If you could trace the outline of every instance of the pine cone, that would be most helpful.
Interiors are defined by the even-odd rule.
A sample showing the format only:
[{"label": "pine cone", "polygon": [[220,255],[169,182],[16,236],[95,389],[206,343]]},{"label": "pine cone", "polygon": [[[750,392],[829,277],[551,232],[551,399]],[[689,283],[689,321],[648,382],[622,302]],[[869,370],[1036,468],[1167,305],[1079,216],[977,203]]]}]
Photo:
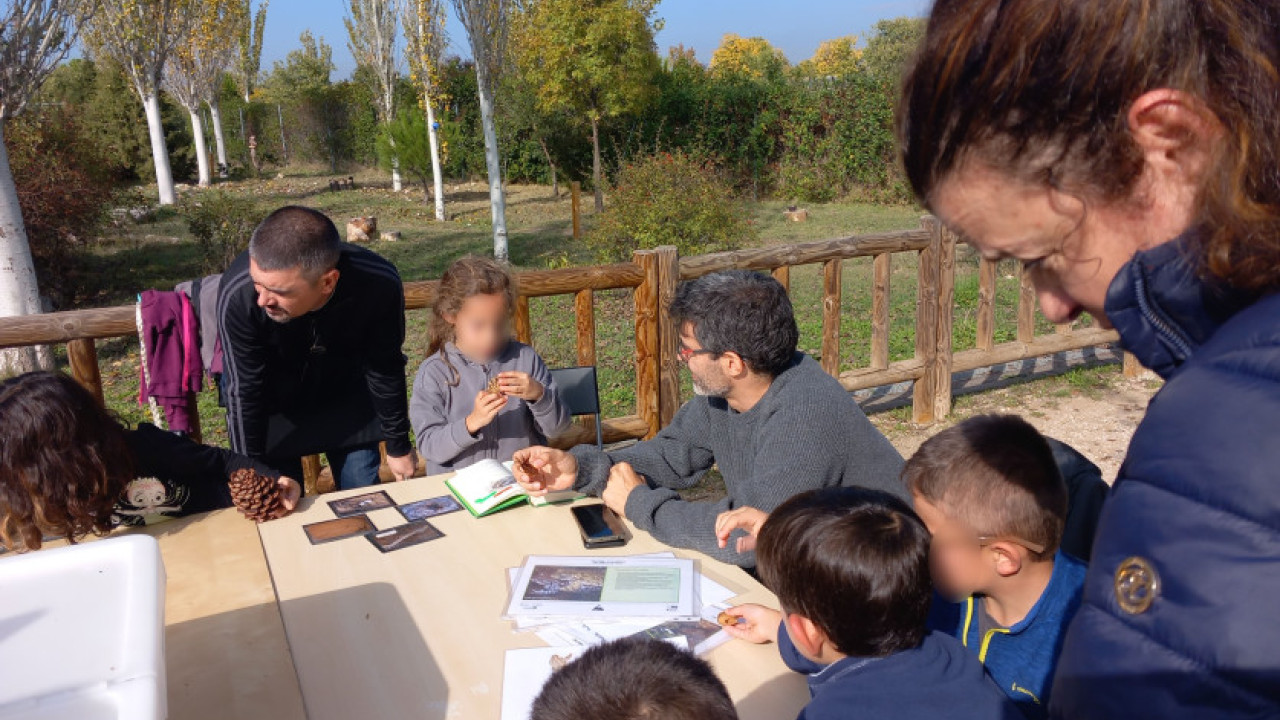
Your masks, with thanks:
[{"label": "pine cone", "polygon": [[258,473],[250,467],[235,471],[230,477],[229,486],[232,499],[237,508],[250,519],[256,522],[260,522],[270,519],[282,505],[276,480]]},{"label": "pine cone", "polygon": [[497,377],[490,379],[486,387],[486,392],[493,394],[501,394],[501,386]]}]

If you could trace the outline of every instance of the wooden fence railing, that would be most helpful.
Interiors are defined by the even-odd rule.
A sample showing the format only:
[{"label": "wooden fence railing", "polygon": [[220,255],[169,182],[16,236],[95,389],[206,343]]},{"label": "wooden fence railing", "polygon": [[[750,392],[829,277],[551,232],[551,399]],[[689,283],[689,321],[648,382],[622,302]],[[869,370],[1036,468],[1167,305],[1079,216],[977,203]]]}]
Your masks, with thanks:
[{"label": "wooden fence railing", "polygon": [[[925,218],[920,229],[685,257],[669,246],[635,253],[630,263],[518,273],[514,329],[519,340],[529,342],[532,336],[528,298],[561,295],[574,296],[576,361],[584,366],[596,364],[595,291],[634,288],[636,413],[602,420],[605,441],[650,437],[669,422],[681,403],[678,335],[666,311],[679,282],[733,267],[768,271],[789,289],[791,267],[821,263],[823,269],[821,365],[849,391],[913,381],[913,421],[926,424],[950,414],[952,373],[996,364],[1113,342],[1118,338],[1113,331],[1060,327],[1049,336],[1035,335],[1035,295],[1024,271],[1018,300],[1016,340],[995,344],[996,263],[980,261],[975,347],[954,351],[952,334],[956,262],[956,237],[931,218]],[[100,399],[103,395],[95,341],[136,336],[134,307],[125,306],[0,318],[0,349],[34,345],[65,344],[72,375]],[[866,367],[840,371],[843,260],[872,257],[872,284],[870,360]],[[899,253],[918,254],[913,357],[890,361],[890,304],[892,255]],[[406,309],[427,309],[434,301],[439,281],[405,283]],[[589,418],[555,441],[561,446],[595,439]],[[311,457],[306,464],[308,476],[318,471],[318,460]],[[1126,357],[1126,374],[1138,371],[1138,365]]]}]

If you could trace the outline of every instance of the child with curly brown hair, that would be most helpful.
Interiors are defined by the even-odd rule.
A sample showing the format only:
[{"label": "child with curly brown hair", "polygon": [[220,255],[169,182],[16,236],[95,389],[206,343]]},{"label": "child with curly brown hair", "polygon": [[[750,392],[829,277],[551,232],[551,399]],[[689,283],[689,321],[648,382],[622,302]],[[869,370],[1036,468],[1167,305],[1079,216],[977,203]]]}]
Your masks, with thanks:
[{"label": "child with curly brown hair", "polygon": [[0,541],[9,550],[38,550],[46,537],[62,536],[73,542],[87,534],[105,535],[117,526],[150,524],[164,519],[232,506],[228,482],[232,473],[245,467],[277,480],[281,508],[276,517],[292,511],[302,493],[298,482],[244,456],[223,449],[205,446],[145,423],[131,431],[72,378],[58,372],[31,372],[0,382]]}]

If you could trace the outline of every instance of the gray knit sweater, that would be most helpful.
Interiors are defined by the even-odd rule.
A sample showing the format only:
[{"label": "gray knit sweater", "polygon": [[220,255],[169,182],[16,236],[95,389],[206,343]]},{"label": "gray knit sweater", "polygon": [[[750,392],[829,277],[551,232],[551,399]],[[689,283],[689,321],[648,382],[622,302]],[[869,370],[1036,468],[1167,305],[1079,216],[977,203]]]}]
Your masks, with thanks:
[{"label": "gray knit sweater", "polygon": [[[731,540],[726,549],[718,549],[714,531],[715,517],[727,510],[748,505],[769,513],[793,495],[812,489],[834,486],[864,486],[907,497],[899,479],[903,461],[899,453],[869,421],[851,396],[812,359],[798,352],[794,364],[775,378],[765,395],[747,412],[737,413],[722,398],[694,397],[678,411],[671,424],[652,439],[618,451],[603,454],[593,446],[578,446],[572,451],[579,464],[577,489],[598,496],[604,489],[612,464],[625,461],[648,480],[649,487],[636,488],[628,497],[626,517],[665,544],[698,550],[722,561],[746,567],[755,566],[755,552],[738,554]],[[716,502],[686,502],[675,491],[695,484],[716,463],[725,479],[728,497]]]}]

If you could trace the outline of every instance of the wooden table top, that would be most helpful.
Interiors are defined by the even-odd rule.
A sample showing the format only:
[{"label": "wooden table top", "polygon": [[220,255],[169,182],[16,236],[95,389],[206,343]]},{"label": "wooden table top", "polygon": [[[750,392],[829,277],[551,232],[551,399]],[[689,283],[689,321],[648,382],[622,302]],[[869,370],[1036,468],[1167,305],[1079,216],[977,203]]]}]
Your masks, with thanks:
[{"label": "wooden table top", "polygon": [[[513,633],[511,623],[501,618],[509,594],[506,568],[519,566],[527,555],[586,555],[567,506],[532,507],[524,505],[479,520],[462,511],[430,519],[446,537],[383,555],[366,539],[357,537],[311,546],[302,529],[303,524],[334,518],[326,501],[381,488],[400,504],[448,493],[440,476],[307,498],[290,517],[258,525],[309,719],[314,720],[366,718],[499,718],[505,650],[545,645],[532,633]],[[786,669],[775,647],[730,641],[707,655],[733,697],[743,720],[793,718],[809,699],[804,678]],[[676,550],[678,556],[698,559],[698,570],[741,594],[735,600],[777,606],[772,594],[741,570],[692,551]],[[643,531],[634,531],[634,539],[624,548],[590,551],[594,554],[624,555],[670,550]],[[379,530],[405,522],[393,507],[368,513]]]},{"label": "wooden table top", "polygon": [[[225,720],[229,718],[287,720],[301,720],[306,717],[276,598],[256,527],[232,508],[172,520],[145,527],[121,529],[118,533],[145,533],[157,538],[166,572],[165,616],[165,654],[169,717],[175,720]],[[63,540],[45,544],[48,548],[66,544]]]}]

